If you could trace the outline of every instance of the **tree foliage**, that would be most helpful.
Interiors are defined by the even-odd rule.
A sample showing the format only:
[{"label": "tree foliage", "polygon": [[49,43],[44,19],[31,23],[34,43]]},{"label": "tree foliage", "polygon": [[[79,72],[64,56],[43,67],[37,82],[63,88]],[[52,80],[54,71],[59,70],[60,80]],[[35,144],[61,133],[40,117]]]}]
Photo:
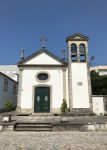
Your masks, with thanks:
[{"label": "tree foliage", "polygon": [[107,95],[107,76],[99,76],[99,73],[94,72],[96,71],[91,71],[91,78],[92,92],[93,95]]},{"label": "tree foliage", "polygon": [[66,100],[64,99],[63,98],[63,102],[62,102],[60,110],[61,110],[61,113],[66,113],[68,111],[67,104]]},{"label": "tree foliage", "polygon": [[8,111],[10,111],[13,107],[13,103],[11,101],[7,100],[4,105],[5,105],[5,109]]}]

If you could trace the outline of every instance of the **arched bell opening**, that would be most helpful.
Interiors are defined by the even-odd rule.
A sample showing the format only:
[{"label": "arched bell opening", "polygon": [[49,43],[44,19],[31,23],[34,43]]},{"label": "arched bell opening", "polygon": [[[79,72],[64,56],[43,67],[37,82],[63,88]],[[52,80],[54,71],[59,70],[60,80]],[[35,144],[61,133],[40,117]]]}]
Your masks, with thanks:
[{"label": "arched bell opening", "polygon": [[86,60],[86,51],[85,44],[80,44],[79,47],[80,60],[80,62],[85,62]]},{"label": "arched bell opening", "polygon": [[71,58],[72,62],[78,61],[77,60],[77,45],[75,44],[71,44]]}]

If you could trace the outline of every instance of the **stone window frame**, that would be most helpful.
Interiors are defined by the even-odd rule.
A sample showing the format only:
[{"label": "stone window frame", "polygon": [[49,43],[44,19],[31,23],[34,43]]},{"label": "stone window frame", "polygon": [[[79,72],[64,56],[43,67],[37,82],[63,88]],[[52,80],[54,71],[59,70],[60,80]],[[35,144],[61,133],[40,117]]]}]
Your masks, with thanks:
[{"label": "stone window frame", "polygon": [[[81,62],[86,62],[86,45],[84,43],[80,43],[79,46],[79,55],[80,59],[79,57],[80,61]],[[84,55],[83,58],[81,58],[81,53],[85,54]],[[82,49],[81,50],[81,48],[82,48]],[[83,60],[82,61],[82,59],[83,59]]]},{"label": "stone window frame", "polygon": [[13,95],[16,95],[17,93],[17,86],[14,82],[13,87]]},{"label": "stone window frame", "polygon": [[[48,72],[44,71],[39,71],[41,72],[37,72],[35,77],[37,82],[41,83],[45,83],[49,81],[50,79],[50,74]],[[46,80],[39,80],[37,76],[42,73],[43,73],[44,73],[48,75],[48,79]]]},{"label": "stone window frame", "polygon": [[5,78],[4,81],[4,87],[3,89],[6,93],[8,90],[8,79]]},{"label": "stone window frame", "polygon": [[50,89],[50,112],[49,113],[53,112],[52,111],[52,103],[53,99],[52,94],[53,89],[52,91],[53,87],[53,86],[49,84],[41,83],[43,84],[40,84],[34,85],[32,91],[33,89],[32,94],[33,92],[32,101],[32,105],[33,103],[32,107],[32,111],[34,114],[34,105],[35,95],[34,97],[35,93],[35,88],[38,87],[49,87]]},{"label": "stone window frame", "polygon": [[77,83],[78,86],[83,86],[83,82],[80,81],[78,82]]},{"label": "stone window frame", "polygon": [[[77,44],[76,43],[73,43],[71,44],[71,59],[73,62],[77,62]],[[74,57],[73,57],[73,54],[74,54]],[[75,58],[73,59],[73,58]]]}]

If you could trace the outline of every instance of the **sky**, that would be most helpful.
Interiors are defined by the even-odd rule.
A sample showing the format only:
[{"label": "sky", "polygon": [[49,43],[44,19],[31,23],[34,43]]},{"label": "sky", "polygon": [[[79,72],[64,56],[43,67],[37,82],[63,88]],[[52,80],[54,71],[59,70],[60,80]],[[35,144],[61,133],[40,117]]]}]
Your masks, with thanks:
[{"label": "sky", "polygon": [[46,49],[58,56],[61,57],[61,52],[64,48],[67,57],[67,48],[66,37],[78,32],[89,37],[89,59],[91,56],[95,56],[95,61],[94,59],[93,65],[107,65],[107,7],[107,0],[0,0],[0,65],[15,64],[20,60],[20,49],[24,47],[25,54],[25,58],[38,50],[43,46],[40,39],[43,35],[47,37],[47,41],[45,45]]}]

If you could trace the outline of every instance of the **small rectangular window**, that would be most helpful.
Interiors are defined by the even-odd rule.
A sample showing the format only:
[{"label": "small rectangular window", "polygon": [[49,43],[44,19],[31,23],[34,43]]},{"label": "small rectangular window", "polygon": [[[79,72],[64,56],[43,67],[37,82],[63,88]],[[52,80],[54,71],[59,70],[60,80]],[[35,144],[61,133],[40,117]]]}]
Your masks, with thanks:
[{"label": "small rectangular window", "polygon": [[4,79],[4,91],[8,91],[8,80],[6,79]]},{"label": "small rectangular window", "polygon": [[40,100],[40,96],[37,96],[37,102],[41,101]]},{"label": "small rectangular window", "polygon": [[81,82],[77,82],[78,87],[79,86],[82,86],[84,84]]},{"label": "small rectangular window", "polygon": [[16,84],[13,84],[13,93],[15,96],[16,92]]}]

